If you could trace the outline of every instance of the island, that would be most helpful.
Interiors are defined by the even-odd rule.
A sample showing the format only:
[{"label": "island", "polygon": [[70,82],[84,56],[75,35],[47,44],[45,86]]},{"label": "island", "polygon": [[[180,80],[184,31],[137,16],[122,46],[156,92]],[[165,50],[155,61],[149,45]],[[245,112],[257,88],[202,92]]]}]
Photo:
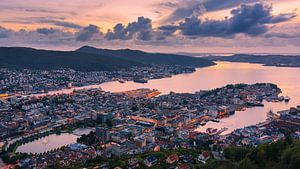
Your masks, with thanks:
[{"label": "island", "polygon": [[300,67],[300,56],[298,55],[276,55],[266,54],[262,55],[248,54],[235,54],[231,56],[213,56],[203,57],[203,58],[214,61],[219,61],[238,62],[242,62],[251,63],[262,64],[266,66],[270,66],[287,67]]}]

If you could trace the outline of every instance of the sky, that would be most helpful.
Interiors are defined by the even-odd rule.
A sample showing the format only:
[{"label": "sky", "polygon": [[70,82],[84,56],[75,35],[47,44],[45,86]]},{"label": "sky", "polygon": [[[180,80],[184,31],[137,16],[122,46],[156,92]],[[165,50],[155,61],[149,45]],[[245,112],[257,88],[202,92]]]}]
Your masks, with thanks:
[{"label": "sky", "polygon": [[216,53],[300,53],[300,4],[300,0],[146,0],[50,0],[0,0],[0,46],[22,46],[55,50],[72,50],[87,45],[103,48],[119,49],[124,48],[138,49],[153,52],[173,52]]}]

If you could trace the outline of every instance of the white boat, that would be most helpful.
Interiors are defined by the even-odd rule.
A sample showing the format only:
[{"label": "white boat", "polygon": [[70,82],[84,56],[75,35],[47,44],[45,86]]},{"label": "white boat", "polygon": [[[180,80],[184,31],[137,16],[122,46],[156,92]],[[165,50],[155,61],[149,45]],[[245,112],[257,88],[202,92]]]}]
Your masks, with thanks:
[{"label": "white boat", "polygon": [[221,121],[218,119],[211,119],[211,121],[218,123]]},{"label": "white boat", "polygon": [[290,101],[290,97],[286,96],[285,95],[284,100],[285,102],[289,102]]}]

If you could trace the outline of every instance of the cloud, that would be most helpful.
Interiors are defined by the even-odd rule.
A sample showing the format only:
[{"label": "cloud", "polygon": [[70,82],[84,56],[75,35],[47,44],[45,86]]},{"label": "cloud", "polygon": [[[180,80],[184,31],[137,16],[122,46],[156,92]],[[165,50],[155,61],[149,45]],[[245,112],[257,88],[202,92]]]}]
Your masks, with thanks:
[{"label": "cloud", "polygon": [[182,35],[187,36],[191,38],[202,37],[212,37],[233,38],[237,34],[244,34],[250,36],[257,36],[266,33],[269,29],[268,24],[273,24],[282,22],[290,20],[295,17],[295,14],[281,14],[277,16],[273,16],[271,13],[272,8],[270,6],[259,3],[252,5],[242,5],[238,8],[231,10],[232,18],[226,18],[223,20],[207,20],[203,21],[196,17],[187,18],[177,26],[171,25],[168,27],[160,27],[160,29],[176,29],[180,30]]},{"label": "cloud", "polygon": [[167,26],[162,26],[158,28],[157,39],[158,40],[162,40],[166,39],[166,38],[171,36],[178,30],[178,26],[170,25],[165,25]]},{"label": "cloud", "polygon": [[193,17],[191,16],[197,17],[203,13],[207,11],[206,10],[203,5],[203,3],[195,2],[193,2],[189,1],[184,7],[180,7],[174,10],[171,15],[169,15],[165,20],[164,18],[164,22],[168,23],[173,22],[175,22],[183,19],[189,17]]},{"label": "cloud", "polygon": [[46,23],[51,24],[62,27],[76,29],[81,29],[82,27],[83,26],[70,22],[69,22],[58,20],[46,19],[42,19],[36,22],[39,23]]},{"label": "cloud", "polygon": [[276,38],[289,39],[298,38],[300,37],[300,33],[291,34],[285,33],[269,33],[267,34],[263,37],[268,38]]},{"label": "cloud", "polygon": [[207,0],[203,1],[203,3],[204,6],[208,12],[220,10],[228,9],[239,6],[239,5],[244,4],[250,4],[252,3],[262,1],[260,0]]},{"label": "cloud", "polygon": [[155,49],[171,48],[180,50],[191,47],[195,49],[209,47],[216,48],[220,47],[225,48],[230,48],[231,46],[246,47],[279,46],[282,44],[292,46],[299,46],[299,34],[285,30],[282,26],[290,27],[290,24],[277,24],[283,22],[288,21],[297,16],[293,13],[284,13],[276,15],[272,15],[272,7],[268,5],[257,4],[242,5],[235,9],[231,10],[231,16],[220,20],[207,19],[203,20],[196,16],[200,13],[196,12],[179,23],[168,24],[164,24],[157,28],[153,27],[151,19],[143,17],[140,17],[135,21],[125,24],[117,23],[114,28],[106,33],[103,33],[98,26],[90,24],[84,27],[71,22],[72,29],[66,29],[68,25],[64,17],[33,17],[25,19],[17,18],[19,22],[30,23],[39,23],[43,26],[35,30],[11,30],[0,26],[0,46],[21,46],[44,47],[51,46],[52,48],[63,47],[75,48],[84,45],[90,45],[114,48],[124,47],[135,48],[141,48],[146,47]]},{"label": "cloud", "polygon": [[264,38],[276,38],[287,39],[291,39],[300,38],[300,25],[283,25],[285,26],[277,27],[272,28],[272,30],[264,35]]},{"label": "cloud", "polygon": [[271,23],[275,23],[284,22],[296,17],[297,15],[294,13],[286,13],[282,14],[279,14],[279,15],[272,18]]},{"label": "cloud", "polygon": [[74,23],[66,21],[64,17],[46,16],[42,17],[21,17],[8,20],[2,20],[2,22],[7,23],[12,23],[29,24],[47,24],[51,25],[56,26],[67,28],[76,29],[81,29],[82,27],[81,25]]},{"label": "cloud", "polygon": [[[45,9],[31,8],[26,8],[24,9],[26,12],[35,13],[39,13],[58,14],[58,13],[61,14],[73,15],[77,15],[77,13],[75,12],[62,11],[56,10]],[[21,9],[23,9],[22,7]]]},{"label": "cloud", "polygon": [[5,28],[0,26],[0,39],[4,38],[8,38],[10,36],[11,32],[11,31]]},{"label": "cloud", "polygon": [[49,35],[59,31],[59,30],[51,28],[38,28],[36,31],[41,34],[45,35]]},{"label": "cloud", "polygon": [[101,34],[100,29],[98,26],[90,24],[89,26],[85,27],[80,31],[76,34],[78,34],[76,38],[77,41],[83,41],[81,42],[87,41],[92,39],[95,34]]},{"label": "cloud", "polygon": [[177,3],[169,2],[162,2],[164,3],[160,3],[159,6],[171,8],[177,7],[178,4]]},{"label": "cloud", "polygon": [[220,10],[232,8],[238,6],[242,4],[246,4],[256,2],[260,1],[258,0],[185,0],[180,7],[176,8],[171,14],[164,19],[164,23],[176,22],[189,17],[197,17],[202,14],[206,12],[210,12]]},{"label": "cloud", "polygon": [[116,39],[123,40],[127,40],[135,38],[137,39],[146,41],[151,39],[152,35],[153,28],[152,27],[152,22],[149,18],[139,17],[138,16],[138,20],[134,22],[129,23],[126,27],[122,24],[116,24],[113,30],[109,30],[105,37],[109,40],[118,40]]}]

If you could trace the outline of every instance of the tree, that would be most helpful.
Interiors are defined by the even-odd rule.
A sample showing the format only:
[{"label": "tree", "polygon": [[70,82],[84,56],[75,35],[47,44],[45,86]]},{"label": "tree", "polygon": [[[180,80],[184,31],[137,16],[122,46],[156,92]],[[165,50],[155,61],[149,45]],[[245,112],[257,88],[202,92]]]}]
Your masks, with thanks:
[{"label": "tree", "polygon": [[256,167],[255,164],[248,158],[244,158],[240,163],[238,169],[257,169],[257,165]]}]

